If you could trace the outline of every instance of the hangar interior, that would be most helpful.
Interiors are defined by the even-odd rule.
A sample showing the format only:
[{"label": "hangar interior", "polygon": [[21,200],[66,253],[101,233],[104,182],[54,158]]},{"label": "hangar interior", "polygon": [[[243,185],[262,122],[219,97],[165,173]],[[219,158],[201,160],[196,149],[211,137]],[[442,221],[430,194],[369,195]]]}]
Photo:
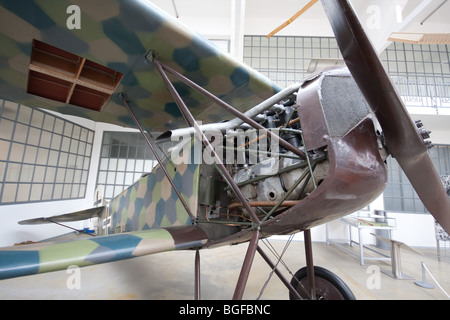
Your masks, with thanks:
[{"label": "hangar interior", "polygon": [[[17,221],[44,216],[49,216],[91,208],[99,191],[106,200],[110,200],[134,182],[143,174],[151,171],[156,162],[140,134],[135,130],[37,109],[0,99],[0,205],[0,246],[9,246],[15,243],[51,238],[67,231],[57,225],[27,226],[18,225]],[[324,66],[343,64],[343,60],[320,2],[272,38],[265,36],[306,4],[306,0],[261,1],[253,0],[150,0],[156,5],[234,56],[262,73],[282,87],[304,80],[309,75]],[[352,2],[413,120],[421,120],[431,136],[434,147],[429,151],[439,175],[450,180],[450,53],[450,25],[448,18],[450,3],[442,0],[387,0],[373,1],[353,0]],[[422,248],[434,262],[437,258],[437,249],[439,245],[443,265],[439,265],[439,274],[449,273],[450,238],[437,238],[434,219],[425,208],[395,160],[388,158],[388,184],[383,195],[359,213],[363,215],[380,210],[396,223],[391,233],[392,238],[416,248]],[[337,221],[312,229],[312,236],[318,247],[332,238],[348,238],[347,225]],[[376,244],[376,238],[365,232],[360,239],[367,244]],[[88,223],[71,223],[73,228],[85,228]],[[439,34],[428,43],[424,34]],[[357,230],[350,227],[353,239],[358,237]],[[444,276],[442,281],[450,286],[450,280]],[[1,296],[7,297],[3,286]],[[351,261],[358,267],[358,259]]]}]

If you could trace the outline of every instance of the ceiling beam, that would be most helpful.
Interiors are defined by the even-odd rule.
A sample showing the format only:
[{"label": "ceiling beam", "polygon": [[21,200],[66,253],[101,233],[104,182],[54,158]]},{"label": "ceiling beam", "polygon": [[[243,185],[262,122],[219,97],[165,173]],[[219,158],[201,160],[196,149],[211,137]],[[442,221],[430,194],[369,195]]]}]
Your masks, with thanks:
[{"label": "ceiling beam", "polygon": [[230,49],[230,53],[236,58],[241,61],[243,60],[244,42],[244,34],[245,18],[246,0],[231,0],[231,28]]}]

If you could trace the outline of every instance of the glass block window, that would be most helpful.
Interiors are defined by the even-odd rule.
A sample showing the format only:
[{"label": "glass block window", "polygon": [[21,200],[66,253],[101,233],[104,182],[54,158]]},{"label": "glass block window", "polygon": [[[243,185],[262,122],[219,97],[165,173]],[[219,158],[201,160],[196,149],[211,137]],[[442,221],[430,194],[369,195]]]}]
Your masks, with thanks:
[{"label": "glass block window", "polygon": [[281,87],[286,87],[296,82],[302,81],[317,68],[314,67],[318,61],[327,60],[329,64],[343,64],[342,58],[337,43],[335,39],[331,37],[290,37],[280,36],[272,37],[268,39],[264,36],[244,36],[244,62],[265,75]]},{"label": "glass block window", "polygon": [[[137,181],[143,174],[151,172],[157,164],[155,157],[140,132],[122,132],[104,131],[97,182],[97,186],[102,185],[104,189],[104,200],[110,200],[116,196],[125,189]],[[168,149],[177,142],[168,142],[157,145],[157,150],[158,154],[162,159],[167,153]]]},{"label": "glass block window", "polygon": [[84,198],[87,184],[94,132],[84,127],[41,110],[0,99],[0,205],[44,201],[63,200]]},{"label": "glass block window", "polygon": [[101,156],[97,180],[97,185],[104,185],[105,199],[109,200],[116,196],[126,188],[131,185],[140,178],[143,173],[151,171],[154,165],[152,158],[151,151],[146,144],[140,133],[108,132],[104,132],[101,152]]},{"label": "glass block window", "polygon": [[[428,212],[421,201],[404,173],[396,160],[389,156],[388,161],[388,183],[384,195],[385,210],[395,212],[420,213],[426,213]],[[429,151],[433,162],[439,175],[444,176],[450,175],[450,146],[446,145],[437,145]]]},{"label": "glass block window", "polygon": [[[392,43],[380,56],[400,94],[406,105],[410,107],[450,108],[450,60],[449,45],[422,45],[398,43]],[[244,62],[264,74],[281,87],[286,87],[296,82],[301,82],[312,72],[325,65],[342,65],[342,57],[335,39],[326,37],[300,37],[278,36],[268,39],[264,36],[249,36],[244,37]],[[387,211],[422,213],[427,212],[414,190],[395,159],[389,158],[388,162],[389,176],[389,182],[384,193],[385,206]],[[440,145],[430,150],[430,154],[440,175],[449,175],[450,157],[449,146]]]},{"label": "glass block window", "polygon": [[450,58],[449,45],[422,45],[402,43],[393,43],[380,55],[383,61],[400,94],[403,98],[408,106],[450,108],[450,67],[449,62]]},{"label": "glass block window", "polygon": [[[386,67],[403,100],[408,107],[450,108],[450,58],[449,45],[419,45],[394,42],[384,51],[379,56]],[[342,57],[335,39],[328,37],[300,37],[278,36],[268,39],[263,36],[244,36],[244,62],[264,74],[281,87],[286,87],[296,82],[301,82],[310,74],[321,67],[328,65],[343,65]]]}]

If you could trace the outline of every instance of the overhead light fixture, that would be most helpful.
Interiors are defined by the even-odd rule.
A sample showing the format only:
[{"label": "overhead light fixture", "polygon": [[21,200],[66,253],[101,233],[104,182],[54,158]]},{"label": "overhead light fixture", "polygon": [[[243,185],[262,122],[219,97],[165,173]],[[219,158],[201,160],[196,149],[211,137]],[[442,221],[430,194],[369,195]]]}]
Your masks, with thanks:
[{"label": "overhead light fixture", "polygon": [[265,37],[267,38],[270,38],[289,25],[307,11],[315,4],[320,0],[312,0],[299,11],[295,14],[288,20],[274,30],[269,34]]},{"label": "overhead light fixture", "polygon": [[27,93],[64,103],[73,105],[93,110],[100,111],[109,99],[115,90],[121,79],[123,74],[114,70],[74,54],[55,47],[43,42],[37,40],[33,40],[32,50],[29,69],[27,89]]},{"label": "overhead light fixture", "polygon": [[450,33],[409,33],[393,32],[388,39],[389,41],[416,44],[450,44]]}]

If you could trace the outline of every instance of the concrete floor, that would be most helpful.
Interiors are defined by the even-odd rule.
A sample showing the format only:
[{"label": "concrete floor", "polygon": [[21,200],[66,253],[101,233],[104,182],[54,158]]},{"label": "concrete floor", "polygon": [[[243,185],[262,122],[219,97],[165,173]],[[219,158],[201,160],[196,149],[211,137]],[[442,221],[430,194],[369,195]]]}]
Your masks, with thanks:
[{"label": "concrete floor", "polygon": [[[0,299],[162,299],[183,300],[193,298],[194,260],[195,252],[170,252],[100,265],[80,269],[80,289],[68,289],[67,283],[72,273],[62,271],[0,281]],[[434,289],[425,289],[415,285],[413,280],[396,280],[378,271],[391,269],[390,263],[383,261],[369,261],[362,267],[358,259],[334,246],[328,246],[324,243],[313,243],[314,263],[330,270],[335,273],[350,287],[357,299],[366,300],[446,300],[446,296],[436,285]],[[201,252],[202,299],[226,300],[232,297],[247,246],[244,245],[205,250]],[[421,263],[423,261],[436,279],[445,290],[450,294],[450,259],[448,255],[438,262],[435,249],[418,248],[425,256],[402,250],[401,256],[403,272],[418,280],[422,280]],[[243,299],[257,299],[271,270],[257,253]],[[305,265],[303,242],[292,242],[283,258],[293,273]],[[261,300],[288,300],[288,291],[274,274],[261,296]],[[271,242],[278,252],[283,251],[284,241],[276,240]],[[281,266],[280,268],[289,280],[293,277]],[[269,252],[265,245],[261,244],[264,251]],[[427,282],[433,282],[427,274]],[[352,250],[356,252],[358,247],[354,246]]]}]

